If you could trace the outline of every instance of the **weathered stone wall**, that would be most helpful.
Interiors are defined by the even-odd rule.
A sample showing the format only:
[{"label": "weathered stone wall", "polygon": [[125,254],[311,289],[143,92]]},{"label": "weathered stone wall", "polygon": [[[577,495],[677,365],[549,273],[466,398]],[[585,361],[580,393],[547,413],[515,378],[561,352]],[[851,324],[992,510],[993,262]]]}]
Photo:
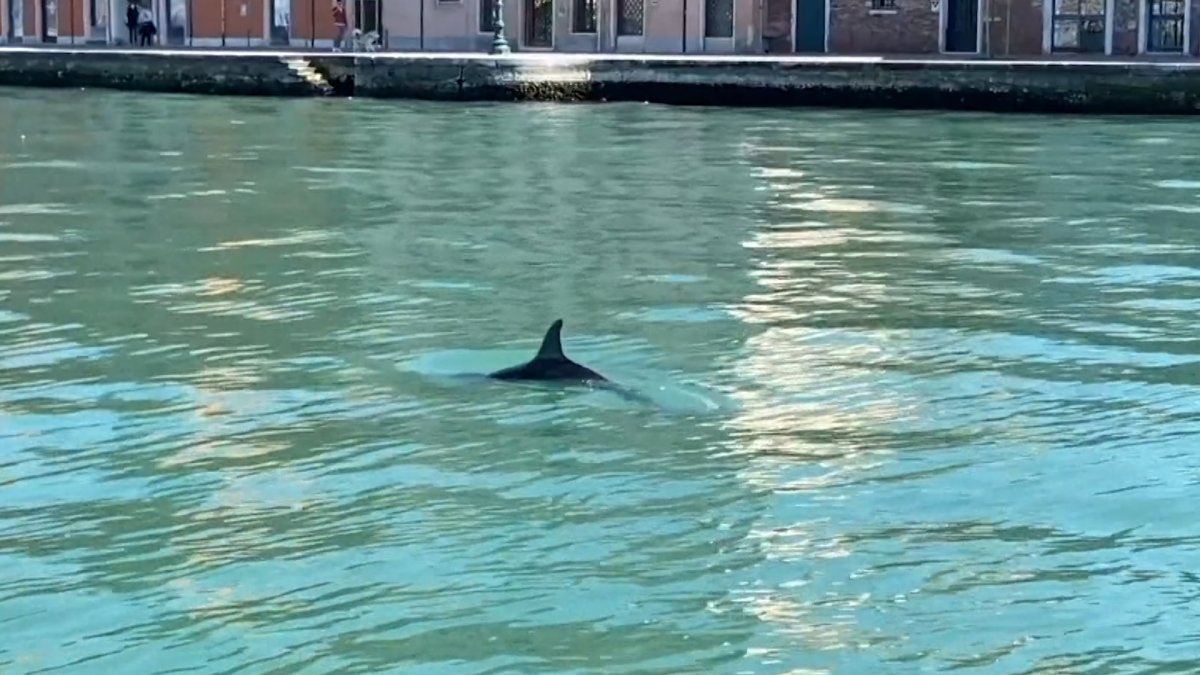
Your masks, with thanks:
[{"label": "weathered stone wall", "polygon": [[91,87],[146,91],[238,95],[305,96],[314,94],[314,88],[294,75],[277,56],[253,53],[235,56],[216,56],[199,52],[128,52],[103,50],[33,49],[6,49],[0,52],[0,86],[75,87]]},{"label": "weathered stone wall", "polygon": [[773,105],[823,105],[857,107],[936,108],[1012,111],[1150,113],[1200,113],[1200,65],[1183,69],[1158,68],[1150,64],[1099,64],[1073,67],[1047,62],[946,64],[935,60],[924,62],[796,62],[745,64],[659,62],[637,63],[597,62],[589,72],[595,88],[609,99],[647,100],[671,103]]},{"label": "weathered stone wall", "polygon": [[1108,62],[1073,64],[1060,61],[960,61],[904,59],[885,60],[832,58],[774,59],[766,57],[695,58],[673,57],[514,56],[506,58],[472,56],[146,52],[73,51],[66,49],[0,49],[0,85],[103,87],[151,91],[275,95],[311,95],[318,92],[291,73],[281,59],[302,56],[331,82],[336,93],[370,97],[454,100],[624,100],[703,105],[827,106],[964,109],[1011,111],[1200,114],[1200,63]]}]

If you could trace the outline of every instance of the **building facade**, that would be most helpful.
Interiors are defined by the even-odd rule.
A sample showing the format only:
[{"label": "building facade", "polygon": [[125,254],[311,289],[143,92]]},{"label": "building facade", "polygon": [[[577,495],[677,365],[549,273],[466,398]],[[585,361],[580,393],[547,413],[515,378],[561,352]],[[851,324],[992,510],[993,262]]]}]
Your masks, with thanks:
[{"label": "building facade", "polygon": [[[1058,54],[1130,56],[1160,54],[1200,56],[1200,0],[504,0],[505,33],[513,49],[567,52],[841,54],[957,54],[1001,57]],[[330,47],[334,32],[329,0],[135,0],[151,10],[159,27],[158,44],[169,46],[258,46]],[[409,51],[485,51],[492,41],[494,0],[346,0],[353,26],[380,34],[384,49]],[[0,0],[0,43],[126,43],[125,0]]]},{"label": "building facade", "polygon": [[[296,46],[329,47],[335,34],[329,0],[134,0],[135,5],[149,9],[158,29],[156,44],[163,46],[227,47]],[[130,0],[0,0],[0,43],[125,44],[130,41],[124,18]],[[347,0],[352,15],[354,5],[379,7],[379,0]]]}]

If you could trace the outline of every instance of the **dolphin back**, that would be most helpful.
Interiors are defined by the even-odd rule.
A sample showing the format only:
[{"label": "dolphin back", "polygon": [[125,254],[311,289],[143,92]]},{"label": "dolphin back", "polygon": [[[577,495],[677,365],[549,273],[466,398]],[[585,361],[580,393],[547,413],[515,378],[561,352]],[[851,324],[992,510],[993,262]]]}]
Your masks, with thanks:
[{"label": "dolphin back", "polygon": [[520,365],[510,367],[493,372],[488,377],[503,380],[573,380],[607,382],[607,378],[589,368],[573,361],[564,354],[561,342],[561,333],[563,322],[561,318],[554,321],[545,334],[538,351],[532,360]]}]

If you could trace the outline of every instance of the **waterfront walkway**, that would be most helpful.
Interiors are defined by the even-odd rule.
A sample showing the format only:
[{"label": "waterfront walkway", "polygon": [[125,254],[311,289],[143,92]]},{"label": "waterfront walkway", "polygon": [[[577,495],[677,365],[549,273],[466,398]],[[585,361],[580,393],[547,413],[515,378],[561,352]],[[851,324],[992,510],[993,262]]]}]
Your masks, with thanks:
[{"label": "waterfront walkway", "polygon": [[1070,66],[1115,66],[1200,67],[1200,58],[1182,57],[1174,54],[1125,56],[1058,54],[1027,56],[938,54],[701,54],[681,53],[659,54],[622,52],[618,53],[515,51],[508,54],[493,54],[485,52],[411,51],[382,50],[371,52],[333,52],[328,48],[293,45],[283,48],[277,46],[225,47],[190,46],[184,45],[137,47],[82,42],[78,44],[38,44],[0,45],[0,52],[101,52],[117,54],[149,54],[161,56],[204,54],[219,57],[273,56],[280,57],[323,55],[332,58],[419,59],[437,60],[490,58],[529,61],[542,63],[617,62],[629,61],[666,62],[681,61],[721,63],[738,62],[754,63],[807,64],[842,63],[851,64],[898,63],[926,63],[970,65],[986,64],[1003,65],[1008,64]]},{"label": "waterfront walkway", "polygon": [[707,105],[825,105],[858,107],[935,108],[1008,111],[1194,114],[1200,110],[1200,60],[1136,58],[1003,58],[885,55],[726,55],[538,53],[357,52],[345,53],[300,49],[245,48],[241,49],[36,46],[0,46],[0,85],[98,87],[145,91],[294,96],[331,95],[449,100],[637,101]]}]

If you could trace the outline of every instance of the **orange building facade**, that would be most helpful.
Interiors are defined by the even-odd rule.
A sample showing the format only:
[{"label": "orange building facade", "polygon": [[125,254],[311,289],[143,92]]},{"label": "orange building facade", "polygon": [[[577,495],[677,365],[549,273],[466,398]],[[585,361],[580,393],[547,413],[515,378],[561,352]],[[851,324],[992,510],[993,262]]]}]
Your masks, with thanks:
[{"label": "orange building facade", "polygon": [[[292,46],[330,47],[335,33],[330,0],[135,0],[135,5],[150,10],[158,30],[154,43],[159,46],[233,47]],[[127,44],[131,40],[125,22],[129,0],[0,0],[0,43],[13,44]],[[347,10],[353,23],[356,6],[376,7],[377,0],[347,0]]]},{"label": "orange building facade", "polygon": [[78,40],[82,40],[86,34],[86,13],[89,0],[0,0],[0,37],[6,42],[52,42],[69,39],[73,36]]}]

